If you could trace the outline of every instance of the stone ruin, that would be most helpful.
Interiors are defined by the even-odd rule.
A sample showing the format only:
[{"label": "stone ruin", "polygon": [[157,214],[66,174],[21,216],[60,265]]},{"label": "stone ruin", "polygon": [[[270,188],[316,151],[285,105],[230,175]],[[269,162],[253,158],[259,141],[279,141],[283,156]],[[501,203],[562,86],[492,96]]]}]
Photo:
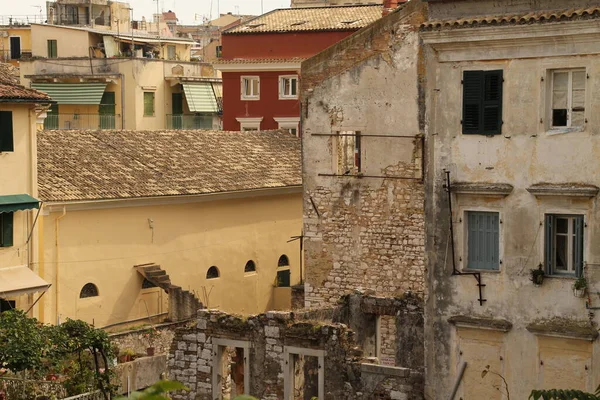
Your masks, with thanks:
[{"label": "stone ruin", "polygon": [[290,400],[335,399],[364,400],[369,399],[412,400],[423,399],[423,306],[421,300],[409,296],[404,298],[383,298],[356,293],[343,297],[336,308],[290,312],[273,312],[245,317],[212,310],[199,310],[197,324],[192,327],[182,327],[177,330],[167,361],[169,378],[183,382],[192,390],[172,395],[173,399],[198,400],[230,400],[243,393],[267,400]]}]

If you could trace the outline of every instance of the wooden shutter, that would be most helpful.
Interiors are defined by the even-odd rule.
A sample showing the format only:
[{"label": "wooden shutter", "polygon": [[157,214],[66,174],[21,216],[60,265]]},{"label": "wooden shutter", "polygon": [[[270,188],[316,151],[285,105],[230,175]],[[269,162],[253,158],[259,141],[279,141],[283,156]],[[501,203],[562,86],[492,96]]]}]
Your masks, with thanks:
[{"label": "wooden shutter", "polygon": [[583,216],[579,216],[574,219],[574,231],[575,235],[574,240],[573,256],[574,267],[577,277],[582,276],[583,268],[583,248],[584,226],[584,221]]},{"label": "wooden shutter", "polygon": [[501,70],[497,70],[493,71],[484,71],[483,117],[483,134],[492,135],[500,134],[502,126],[502,99],[503,71]]},{"label": "wooden shutter", "polygon": [[463,134],[475,134],[480,133],[482,126],[482,116],[483,104],[482,100],[483,96],[484,76],[483,71],[464,71],[463,76],[463,105],[462,130]]},{"label": "wooden shutter", "polygon": [[12,113],[11,111],[0,111],[0,152],[10,152],[14,151],[14,146]]},{"label": "wooden shutter", "polygon": [[468,212],[467,224],[468,226],[468,269],[474,269],[498,270],[499,266],[499,214],[494,212]]},{"label": "wooden shutter", "polygon": [[545,264],[546,273],[550,275],[553,271],[552,265],[553,253],[553,225],[554,219],[552,215],[545,215],[545,240],[544,244]]},{"label": "wooden shutter", "polygon": [[4,213],[0,214],[0,221],[1,235],[0,247],[8,247],[13,245],[13,212],[9,213]]}]

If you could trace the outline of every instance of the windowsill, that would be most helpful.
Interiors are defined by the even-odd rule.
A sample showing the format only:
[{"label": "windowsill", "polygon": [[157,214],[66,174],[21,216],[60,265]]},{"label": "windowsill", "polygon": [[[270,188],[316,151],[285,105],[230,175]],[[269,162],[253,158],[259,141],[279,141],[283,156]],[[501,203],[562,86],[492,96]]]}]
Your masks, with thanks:
[{"label": "windowsill", "polygon": [[557,135],[571,133],[583,132],[585,128],[581,127],[577,127],[573,128],[552,128],[545,132],[548,136]]},{"label": "windowsill", "polygon": [[496,270],[478,269],[473,269],[465,268],[467,269],[462,269],[461,272],[466,273],[487,273],[498,274],[502,271],[500,269]]},{"label": "windowsill", "polygon": [[241,100],[244,101],[256,101],[260,100],[260,97],[243,97],[242,95]]},{"label": "windowsill", "polygon": [[142,117],[147,118],[153,118],[157,116],[155,115],[145,115]]},{"label": "windowsill", "polygon": [[279,100],[298,100],[298,97],[296,96],[292,96],[288,97],[279,97]]},{"label": "windowsill", "polygon": [[249,277],[258,275],[257,274],[257,272],[253,271],[255,272],[246,272],[244,273],[244,277]]},{"label": "windowsill", "polygon": [[562,279],[575,280],[578,278],[576,275],[555,275],[557,274],[552,275],[549,274],[544,276],[544,278]]}]

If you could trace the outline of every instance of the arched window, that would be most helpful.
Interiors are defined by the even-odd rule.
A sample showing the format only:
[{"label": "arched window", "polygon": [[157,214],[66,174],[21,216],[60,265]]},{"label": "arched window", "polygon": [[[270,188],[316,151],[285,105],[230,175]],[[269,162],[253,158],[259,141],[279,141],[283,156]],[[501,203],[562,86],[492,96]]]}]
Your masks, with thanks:
[{"label": "arched window", "polygon": [[281,255],[278,261],[278,267],[284,267],[289,266],[289,261],[288,257],[284,254],[285,255]]},{"label": "arched window", "polygon": [[97,287],[92,283],[86,283],[81,290],[79,297],[82,298],[95,297],[99,295]]},{"label": "arched window", "polygon": [[146,289],[158,287],[155,284],[148,280],[149,279],[144,278],[143,282],[142,283],[142,289]]},{"label": "arched window", "polygon": [[256,271],[256,266],[254,261],[253,260],[249,260],[246,264],[244,270],[245,273],[254,272]]},{"label": "arched window", "polygon": [[218,268],[215,266],[211,266],[208,270],[206,276],[207,279],[214,279],[219,277],[220,275]]}]

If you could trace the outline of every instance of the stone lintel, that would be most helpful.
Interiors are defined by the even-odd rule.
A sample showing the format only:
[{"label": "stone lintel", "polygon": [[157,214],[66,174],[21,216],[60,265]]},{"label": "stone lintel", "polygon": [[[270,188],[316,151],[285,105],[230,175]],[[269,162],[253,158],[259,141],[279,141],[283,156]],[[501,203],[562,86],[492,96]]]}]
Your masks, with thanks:
[{"label": "stone lintel", "polygon": [[407,368],[390,366],[386,366],[377,364],[365,363],[361,363],[361,372],[363,373],[374,374],[388,376],[392,376],[406,378],[410,377],[411,369]]},{"label": "stone lintel", "polygon": [[512,328],[512,323],[506,320],[502,319],[498,319],[482,317],[473,317],[461,315],[456,315],[458,316],[453,316],[448,319],[448,322],[458,327],[472,328],[477,329],[493,330],[497,331],[506,332],[510,331]]},{"label": "stone lintel", "polygon": [[560,320],[540,321],[531,323],[525,327],[530,332],[536,335],[568,338],[573,339],[577,339],[593,341],[599,336],[598,330],[585,321],[578,321],[564,320]]},{"label": "stone lintel", "polygon": [[467,182],[456,182],[451,184],[451,192],[458,194],[486,196],[506,197],[512,192],[514,188],[511,184],[505,183]]},{"label": "stone lintel", "polygon": [[594,185],[583,184],[579,183],[563,183],[559,184],[555,183],[539,183],[531,186],[526,190],[537,197],[544,196],[553,196],[576,197],[584,197],[591,198],[596,196],[599,192],[600,188]]}]

